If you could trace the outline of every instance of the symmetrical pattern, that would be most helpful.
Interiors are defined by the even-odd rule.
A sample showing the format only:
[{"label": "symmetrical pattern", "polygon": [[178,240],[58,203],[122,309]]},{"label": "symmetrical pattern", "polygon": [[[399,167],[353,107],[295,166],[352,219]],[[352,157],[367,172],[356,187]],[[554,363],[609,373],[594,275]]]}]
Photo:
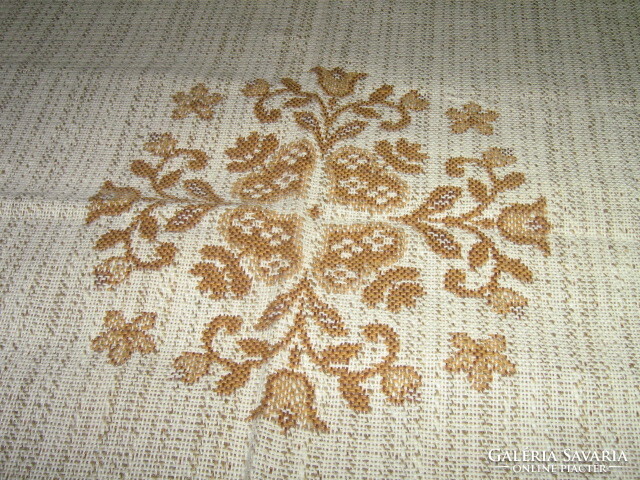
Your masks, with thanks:
[{"label": "symmetrical pattern", "polygon": [[458,349],[456,353],[445,361],[445,369],[453,373],[463,372],[468,374],[467,377],[473,388],[479,391],[483,391],[489,388],[495,373],[507,376],[513,375],[516,371],[515,366],[503,352],[506,350],[506,341],[503,335],[492,335],[487,339],[478,341],[471,339],[466,333],[455,333],[451,335],[451,344]]},{"label": "symmetrical pattern", "polygon": [[[262,400],[248,418],[268,418],[286,430],[297,426],[322,431],[329,429],[316,408],[315,374],[336,377],[338,391],[349,408],[362,413],[371,410],[370,392],[362,384],[372,377],[379,377],[381,391],[392,404],[418,399],[422,378],[414,367],[397,364],[401,340],[391,327],[373,322],[361,328],[362,342],[334,342],[351,334],[348,317],[324,301],[323,293],[358,295],[368,308],[383,308],[394,313],[413,307],[428,293],[421,283],[422,270],[401,265],[410,236],[417,235],[432,253],[450,266],[443,282],[444,288],[461,297],[484,299],[498,314],[518,313],[528,302],[524,296],[501,283],[505,274],[525,284],[533,281],[533,273],[522,260],[508,256],[502,244],[530,245],[550,254],[544,197],[529,203],[504,204],[503,197],[526,182],[523,173],[501,171],[517,162],[511,150],[490,147],[477,158],[455,157],[447,160],[444,168],[455,184],[434,186],[418,206],[409,205],[410,176],[424,175],[424,163],[429,158],[422,145],[404,138],[380,139],[369,149],[346,144],[374,126],[391,134],[409,126],[415,113],[425,110],[429,104],[416,90],[394,99],[394,86],[382,85],[367,95],[358,96],[365,73],[315,67],[318,89],[306,89],[294,79],[282,78],[279,86],[257,78],[241,91],[254,102],[253,113],[261,123],[293,121],[305,136],[284,144],[276,134],[253,131],[241,135],[225,151],[228,171],[238,175],[230,191],[235,200],[225,200],[212,184],[196,174],[207,166],[209,158],[205,151],[178,147],[179,141],[170,133],[154,134],[143,147],[155,160],[134,160],[130,170],[149,186],[117,186],[108,180],[90,202],[87,224],[106,216],[129,216],[128,225],[108,231],[95,242],[98,250],[120,248],[120,252],[102,261],[94,270],[96,285],[116,287],[138,271],[158,270],[174,264],[181,245],[171,236],[198,227],[207,215],[215,222],[225,245],[202,245],[201,260],[188,270],[195,278],[194,287],[213,300],[244,297],[262,285],[280,285],[284,291],[269,303],[252,328],[258,332],[276,327],[284,334],[275,342],[245,336],[240,330],[245,321],[239,316],[219,315],[204,328],[201,352],[185,352],[174,361],[184,383],[194,383],[220,366],[227,373],[217,381],[216,392],[229,396],[245,385],[255,371],[284,358],[287,365],[268,375]],[[188,93],[175,94],[175,120],[193,114],[204,121],[213,117],[212,107],[223,98],[198,84]],[[488,136],[498,115],[470,103],[462,110],[448,110],[455,134],[472,129]],[[343,224],[322,223],[323,213],[331,204],[368,213],[372,220]],[[489,382],[492,362],[450,361],[447,368],[472,372],[474,386],[482,391]],[[324,174],[329,188],[313,197],[315,205],[307,203],[311,177]],[[305,221],[323,228],[323,242],[318,246],[303,237]],[[304,208],[293,213],[278,210],[278,201],[297,197]],[[236,344],[242,358],[223,356],[220,345]],[[378,358],[367,349],[367,344],[382,344],[386,353]],[[486,281],[467,284],[468,272]],[[494,371],[505,374],[513,371],[506,367]],[[121,354],[119,364],[129,357]]]}]

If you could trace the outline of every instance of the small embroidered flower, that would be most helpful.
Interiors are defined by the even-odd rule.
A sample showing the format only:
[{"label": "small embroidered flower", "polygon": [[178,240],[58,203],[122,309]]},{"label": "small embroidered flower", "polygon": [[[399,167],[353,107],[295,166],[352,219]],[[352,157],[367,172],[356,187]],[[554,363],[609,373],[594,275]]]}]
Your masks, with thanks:
[{"label": "small embroidered flower", "polygon": [[476,129],[480,134],[489,135],[493,134],[493,126],[489,123],[496,120],[500,116],[497,112],[489,110],[483,111],[481,106],[472,102],[463,106],[462,110],[451,108],[445,114],[450,118],[452,122],[450,127],[453,133],[460,134],[465,132],[471,128]]},{"label": "small embroidered flower", "polygon": [[132,206],[140,197],[140,192],[136,189],[128,187],[116,187],[111,181],[106,181],[101,188],[98,193],[90,198],[89,211],[85,222],[89,224],[104,215],[115,216],[119,215],[129,210]]},{"label": "small embroidered flower", "polygon": [[411,90],[401,98],[401,104],[406,108],[411,110],[420,111],[425,110],[429,106],[429,102],[415,90]]},{"label": "small embroidered flower", "polygon": [[516,371],[515,366],[503,353],[506,349],[506,341],[503,335],[492,335],[487,339],[478,341],[471,339],[466,333],[452,333],[451,343],[459,350],[445,362],[445,370],[454,373],[465,372],[473,388],[479,391],[483,391],[489,388],[493,378],[493,374],[500,374],[506,376],[513,375]]},{"label": "small embroidered flower", "polygon": [[172,118],[177,119],[181,119],[186,118],[189,114],[194,113],[201,119],[205,120],[209,120],[213,118],[213,106],[222,101],[222,95],[215,93],[210,93],[206,86],[201,83],[191,88],[190,93],[180,92],[174,94],[172,98],[178,105],[174,110],[172,114]]},{"label": "small embroidered flower", "polygon": [[352,94],[356,84],[359,80],[365,78],[367,75],[363,73],[351,72],[346,72],[340,67],[329,70],[319,66],[312,69],[310,71],[316,73],[318,82],[321,87],[326,94],[333,97],[344,97]]},{"label": "small embroidered flower", "polygon": [[260,404],[252,413],[249,420],[261,417],[273,420],[286,432],[292,427],[301,427],[324,432],[328,431],[327,425],[318,418],[314,404],[315,399],[314,387],[304,374],[285,369],[270,375],[266,384],[265,394]]},{"label": "small embroidered flower", "polygon": [[155,324],[156,314],[143,312],[132,321],[127,323],[122,312],[118,311],[107,311],[104,320],[104,324],[108,328],[92,341],[92,349],[98,352],[102,352],[108,349],[108,357],[110,362],[114,365],[121,365],[128,361],[136,351],[144,355],[153,352],[157,351],[153,337],[146,332],[154,327]]},{"label": "small embroidered flower", "polygon": [[500,214],[497,221],[497,225],[499,230],[504,237],[518,244],[526,244],[533,245],[542,250],[545,255],[550,255],[550,249],[547,238],[551,225],[546,218],[546,200],[541,198],[534,203],[529,205],[523,204],[514,204],[504,209]]}]

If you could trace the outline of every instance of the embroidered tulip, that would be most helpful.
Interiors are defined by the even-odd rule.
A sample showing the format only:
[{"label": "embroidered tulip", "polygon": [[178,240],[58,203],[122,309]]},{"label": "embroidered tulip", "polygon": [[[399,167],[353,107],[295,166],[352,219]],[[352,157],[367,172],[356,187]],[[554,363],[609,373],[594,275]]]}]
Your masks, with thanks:
[{"label": "embroidered tulip", "polygon": [[119,215],[129,210],[132,206],[140,197],[140,192],[134,188],[126,187],[116,187],[111,181],[106,181],[97,194],[90,198],[89,211],[85,222],[88,224],[104,215],[114,216]]},{"label": "embroidered tulip", "polygon": [[92,341],[92,347],[94,351],[101,352],[108,350],[108,357],[110,362],[115,365],[121,365],[130,359],[134,352],[139,352],[142,354],[146,354],[156,351],[156,346],[153,337],[146,332],[154,327],[155,323],[156,315],[152,313],[142,313],[132,321],[127,322],[122,312],[118,311],[108,311],[105,316],[104,323],[108,330],[102,333]]},{"label": "embroidered tulip", "polygon": [[253,411],[249,419],[261,417],[273,420],[281,426],[286,433],[290,428],[299,426],[313,430],[328,431],[326,424],[318,418],[314,407],[315,397],[314,388],[308,378],[303,374],[289,370],[281,370],[269,376],[266,385],[266,392],[258,408]]},{"label": "embroidered tulip", "polygon": [[487,296],[487,300],[490,306],[499,314],[507,314],[511,312],[514,312],[527,305],[528,303],[527,299],[523,296],[511,289],[499,287],[490,291]]},{"label": "embroidered tulip", "polygon": [[533,245],[541,249],[545,255],[550,255],[550,248],[547,239],[551,226],[546,217],[546,200],[541,197],[538,201],[530,205],[522,204],[515,204],[504,209],[500,214],[497,221],[498,228],[504,237],[518,244],[528,244]]},{"label": "embroidered tulip", "polygon": [[422,377],[417,373],[413,367],[407,366],[398,366],[396,367],[390,367],[383,372],[381,385],[384,393],[392,403],[401,404],[408,400],[413,401],[417,399],[418,391],[422,384]]},{"label": "embroidered tulip", "polygon": [[335,68],[331,70],[319,66],[310,70],[316,74],[318,78],[318,83],[326,94],[335,97],[342,97],[350,95],[353,93],[356,83],[361,79],[365,78],[367,74],[354,72],[346,72],[341,68]]}]

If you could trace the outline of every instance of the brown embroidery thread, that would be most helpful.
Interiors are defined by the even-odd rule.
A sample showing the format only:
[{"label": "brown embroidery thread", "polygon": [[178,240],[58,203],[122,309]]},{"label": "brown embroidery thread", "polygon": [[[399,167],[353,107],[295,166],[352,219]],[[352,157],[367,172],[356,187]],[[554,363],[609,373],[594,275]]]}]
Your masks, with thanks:
[{"label": "brown embroidery thread", "polygon": [[472,339],[466,333],[452,333],[451,338],[452,345],[458,349],[445,363],[445,370],[455,373],[462,372],[467,373],[467,377],[473,388],[479,391],[483,391],[489,388],[495,374],[509,376],[515,373],[515,365],[503,353],[506,349],[506,341],[503,335],[492,335],[487,339],[477,341]]},{"label": "brown embroidery thread", "polygon": [[121,311],[109,311],[105,313],[104,324],[108,329],[92,340],[92,349],[98,352],[108,351],[107,355],[111,363],[115,365],[122,365],[130,359],[133,353],[138,352],[144,355],[157,351],[156,345],[153,337],[146,332],[155,326],[156,314],[143,312],[132,321],[127,321]]},{"label": "brown embroidery thread", "polygon": [[[472,273],[490,265],[491,277],[481,288],[466,287],[466,270],[450,267],[443,285],[457,296],[483,298],[498,313],[518,312],[528,300],[515,291],[500,284],[501,275],[508,274],[522,282],[532,282],[533,274],[523,261],[505,256],[497,242],[498,237],[519,245],[530,245],[550,254],[544,197],[531,204],[514,204],[503,208],[496,218],[485,214],[504,192],[518,188],[526,180],[519,171],[499,177],[495,170],[516,163],[510,151],[492,147],[479,158],[455,157],[446,161],[446,174],[458,179],[470,172],[484,171],[488,182],[469,176],[465,186],[443,185],[436,187],[419,207],[406,214],[391,216],[387,213],[405,206],[410,188],[400,176],[422,174],[428,155],[406,138],[376,141],[371,151],[340,143],[356,138],[376,122],[387,133],[403,129],[411,122],[413,112],[425,110],[429,103],[413,89],[398,100],[393,99],[394,86],[383,85],[362,98],[352,98],[366,74],[319,67],[313,69],[320,91],[306,90],[295,80],[283,77],[280,88],[260,78],[246,85],[242,93],[255,100],[253,111],[259,122],[270,123],[289,117],[311,137],[283,145],[275,134],[251,133],[237,138],[235,146],[226,149],[228,171],[240,174],[230,192],[246,204],[235,208],[217,194],[211,184],[200,178],[186,178],[207,166],[208,158],[202,150],[178,148],[178,141],[169,133],[153,135],[143,148],[157,160],[134,160],[130,170],[149,184],[150,195],[140,188],[120,187],[108,181],[90,201],[87,224],[105,216],[118,216],[134,212],[128,228],[108,231],[95,244],[99,251],[122,245],[124,253],[108,258],[95,268],[96,285],[113,287],[125,281],[135,270],[157,270],[173,263],[179,248],[176,242],[160,241],[163,237],[193,229],[212,211],[228,247],[210,244],[201,249],[202,260],[189,271],[201,281],[195,288],[212,299],[243,298],[259,280],[266,284],[280,284],[298,275],[295,286],[271,302],[254,327],[259,331],[287,318],[292,322],[284,337],[274,344],[254,338],[239,338],[236,343],[247,358],[239,360],[219,356],[212,342],[221,334],[238,335],[243,319],[233,316],[217,316],[202,334],[205,353],[185,353],[174,362],[185,383],[195,383],[216,364],[228,371],[217,383],[216,392],[228,396],[247,383],[253,370],[283,352],[288,353],[288,365],[267,377],[263,399],[248,418],[267,418],[279,424],[285,431],[297,425],[323,432],[328,428],[315,409],[316,391],[310,376],[299,371],[305,356],[324,373],[338,377],[338,390],[351,408],[362,413],[370,410],[369,396],[361,384],[372,376],[381,376],[381,390],[393,404],[416,399],[423,380],[413,367],[395,365],[400,346],[398,337],[389,326],[373,323],[362,328],[362,337],[368,342],[383,343],[388,351],[385,358],[360,371],[348,365],[362,353],[365,343],[342,343],[318,349],[310,338],[309,321],[333,338],[349,333],[340,314],[317,296],[316,286],[339,294],[364,287],[362,301],[372,309],[383,304],[391,313],[413,307],[424,294],[418,269],[392,265],[403,257],[408,228],[418,233],[438,257],[455,263],[465,258]],[[323,245],[313,256],[311,269],[303,266],[302,224],[306,218],[321,226],[322,211],[319,204],[307,209],[303,215],[279,213],[255,204],[271,204],[283,198],[306,195],[309,178],[320,162],[331,184],[327,201],[383,216],[379,221],[349,225],[325,225]],[[174,119],[193,113],[206,120],[222,97],[197,84],[189,93],[176,93]],[[484,134],[492,133],[497,114],[472,103],[448,111],[455,134],[473,128]],[[134,248],[134,237],[153,244],[156,258],[142,258]],[[458,235],[476,238],[468,251]],[[467,198],[475,204],[460,214]],[[391,111],[397,118],[384,118]]]}]

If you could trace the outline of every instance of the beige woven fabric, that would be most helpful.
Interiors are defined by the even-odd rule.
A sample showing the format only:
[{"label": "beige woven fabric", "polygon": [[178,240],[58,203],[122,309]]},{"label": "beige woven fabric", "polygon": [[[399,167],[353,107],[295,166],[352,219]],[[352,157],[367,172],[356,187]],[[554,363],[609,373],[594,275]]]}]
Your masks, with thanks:
[{"label": "beige woven fabric", "polygon": [[[1,10],[0,321],[0,470],[2,478],[137,479],[349,479],[636,478],[640,476],[638,208],[639,68],[638,2],[627,1],[408,1],[96,2],[4,2]],[[602,465],[608,472],[518,472],[526,466]],[[554,452],[558,458],[525,462],[502,453]],[[565,459],[564,451],[595,454],[599,457]]]}]

